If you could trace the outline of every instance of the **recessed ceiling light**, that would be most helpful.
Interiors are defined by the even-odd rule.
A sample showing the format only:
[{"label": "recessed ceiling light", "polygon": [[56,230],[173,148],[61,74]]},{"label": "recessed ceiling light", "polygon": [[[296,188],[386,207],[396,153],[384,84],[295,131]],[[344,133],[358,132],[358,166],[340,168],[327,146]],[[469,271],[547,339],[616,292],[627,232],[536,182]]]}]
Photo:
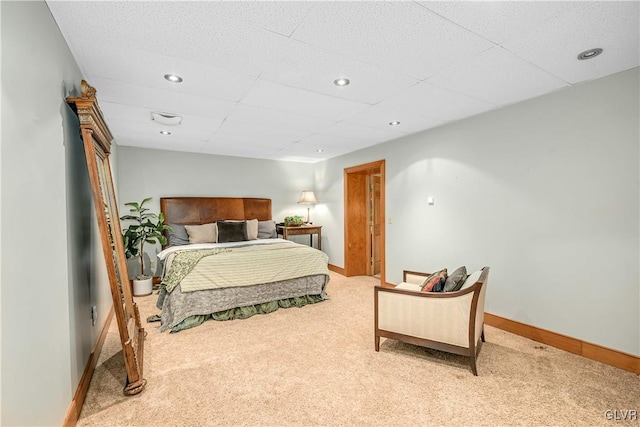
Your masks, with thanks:
[{"label": "recessed ceiling light", "polygon": [[165,74],[164,77],[167,81],[174,83],[179,83],[183,81],[183,79],[181,76],[174,74]]},{"label": "recessed ceiling light", "polygon": [[322,153],[324,150],[320,148],[320,149],[315,150],[319,153]]},{"label": "recessed ceiling light", "polygon": [[393,121],[389,123],[389,125],[394,126],[396,126],[400,124],[400,121]]},{"label": "recessed ceiling light", "polygon": [[595,48],[584,51],[576,57],[580,60],[584,60],[593,58],[599,55],[603,52],[603,49],[599,48]]},{"label": "recessed ceiling light", "polygon": [[163,131],[165,130],[161,131],[160,130],[160,134],[165,135],[171,135],[171,132],[167,131]]},{"label": "recessed ceiling light", "polygon": [[350,84],[350,80],[346,78],[339,78],[335,80],[334,79],[334,84],[341,87],[346,86]]}]

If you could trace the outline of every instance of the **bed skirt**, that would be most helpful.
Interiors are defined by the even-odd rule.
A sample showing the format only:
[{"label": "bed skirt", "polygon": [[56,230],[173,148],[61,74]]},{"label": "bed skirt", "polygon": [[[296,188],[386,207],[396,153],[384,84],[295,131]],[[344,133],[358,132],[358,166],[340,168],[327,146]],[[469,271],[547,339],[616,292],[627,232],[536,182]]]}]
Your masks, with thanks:
[{"label": "bed skirt", "polygon": [[218,321],[222,321],[238,319],[246,319],[257,314],[267,314],[275,311],[281,308],[302,307],[308,304],[314,304],[327,299],[321,295],[304,295],[306,296],[288,298],[270,302],[229,309],[206,315],[193,315],[186,318],[177,325],[170,329],[170,333],[175,333],[187,329],[198,326],[210,319]]},{"label": "bed skirt", "polygon": [[242,319],[250,317],[255,314],[265,314],[275,311],[279,308],[298,307],[323,301],[326,297],[325,289],[330,276],[322,274],[281,281],[272,283],[240,287],[196,291],[183,293],[179,284],[172,292],[168,293],[161,287],[156,306],[161,309],[160,319],[161,323],[159,332],[167,331],[176,332],[200,325],[207,319],[223,320]]}]

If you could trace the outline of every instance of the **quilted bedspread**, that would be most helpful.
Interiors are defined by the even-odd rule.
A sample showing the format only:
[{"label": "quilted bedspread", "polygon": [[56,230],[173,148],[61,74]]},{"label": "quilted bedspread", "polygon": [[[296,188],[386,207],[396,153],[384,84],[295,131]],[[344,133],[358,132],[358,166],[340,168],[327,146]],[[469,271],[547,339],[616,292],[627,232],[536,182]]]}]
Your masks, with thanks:
[{"label": "quilted bedspread", "polygon": [[327,254],[308,246],[289,242],[226,248],[180,251],[171,261],[171,266],[162,282],[170,293],[179,283],[183,292],[256,285],[321,274],[329,275]]}]

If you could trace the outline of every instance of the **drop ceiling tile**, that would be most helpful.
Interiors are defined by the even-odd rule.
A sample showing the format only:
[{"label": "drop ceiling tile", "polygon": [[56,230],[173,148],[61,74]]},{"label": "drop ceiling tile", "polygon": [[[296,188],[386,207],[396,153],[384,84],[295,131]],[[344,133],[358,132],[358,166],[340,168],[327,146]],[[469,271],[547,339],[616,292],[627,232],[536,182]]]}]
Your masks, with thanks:
[{"label": "drop ceiling tile", "polygon": [[283,112],[265,108],[252,106],[243,104],[239,104],[227,118],[220,128],[220,132],[239,131],[255,129],[267,134],[282,135],[284,139],[298,140],[331,125],[332,121],[324,120],[287,112]]},{"label": "drop ceiling tile", "polygon": [[[220,123],[219,121],[213,121],[209,118],[196,116],[184,116],[182,123],[176,126],[171,126],[161,125],[150,120],[149,113],[145,110],[137,110],[133,107],[129,107],[125,109],[115,104],[104,103],[101,107],[105,112],[109,126],[116,140],[118,136],[125,136],[129,134],[144,135],[155,138],[155,140],[172,139],[177,139],[181,138],[198,140],[203,142],[209,140],[214,134]],[[159,132],[165,130],[171,132],[171,135],[161,135]]]},{"label": "drop ceiling tile", "polygon": [[220,146],[234,146],[241,147],[245,149],[254,149],[266,152],[275,151],[283,148],[294,142],[294,140],[282,138],[282,135],[276,134],[265,134],[262,129],[249,129],[245,132],[228,132],[223,129],[219,129],[207,142],[207,147]]},{"label": "drop ceiling tile", "polygon": [[128,83],[123,81],[98,78],[93,78],[88,82],[96,88],[98,100],[102,103],[107,102],[144,108],[150,111],[166,112],[182,115],[199,115],[221,120],[229,114],[237,104],[233,102],[187,94],[175,91],[166,91]]},{"label": "drop ceiling tile", "polygon": [[239,1],[205,2],[194,1],[187,4],[212,14],[217,14],[236,21],[243,22],[251,26],[274,32],[289,37],[302,21],[312,8],[316,6],[319,2],[307,1],[294,2],[288,1],[245,2]]},{"label": "drop ceiling tile", "polygon": [[243,157],[268,158],[279,150],[273,147],[277,144],[271,143],[264,143],[264,140],[258,140],[254,138],[240,138],[235,134],[223,135],[225,134],[216,134],[207,144],[202,147],[202,152],[210,154]]},{"label": "drop ceiling tile", "polygon": [[401,137],[405,135],[405,133],[396,131],[392,129],[386,130],[357,125],[345,122],[341,122],[322,130],[319,134],[328,136],[343,137],[366,142],[370,145],[374,145],[385,141]]},{"label": "drop ceiling tile", "polygon": [[344,145],[327,146],[322,153],[317,152],[314,145],[303,143],[296,144],[293,144],[286,148],[277,152],[278,160],[303,162],[310,163],[314,163],[354,151],[351,147]]},{"label": "drop ceiling tile", "polygon": [[261,80],[255,84],[240,103],[303,115],[330,121],[337,121],[353,115],[367,108],[368,104],[358,103],[303,90],[286,86],[276,83]]},{"label": "drop ceiling tile", "polygon": [[132,133],[117,139],[117,144],[120,146],[126,146],[142,148],[167,150],[176,151],[200,152],[205,142],[183,138],[177,139],[160,135],[158,137],[141,134]]},{"label": "drop ceiling tile", "polygon": [[444,122],[448,122],[472,116],[496,108],[496,105],[443,88],[424,82],[423,82],[415,86],[397,93],[381,102],[377,106],[385,109],[409,112],[417,115],[421,115],[438,118]]},{"label": "drop ceiling tile", "polygon": [[183,119],[179,125],[171,126],[161,124],[155,121],[151,120],[151,110],[145,108],[128,105],[118,104],[107,102],[100,102],[101,109],[109,125],[114,124],[114,125],[127,126],[128,130],[137,129],[147,131],[153,134],[157,133],[162,130],[167,130],[175,134],[188,138],[196,138],[202,140],[206,140],[211,137],[224,120],[214,118],[188,114],[182,115]]},{"label": "drop ceiling tile", "polygon": [[420,1],[419,3],[430,10],[491,41],[500,44],[518,35],[524,34],[547,22],[551,22],[555,19],[584,6],[585,2],[549,1],[540,2],[532,1],[475,1],[471,2],[437,1]]},{"label": "drop ceiling tile", "polygon": [[[304,150],[315,157],[319,158],[338,152],[347,152],[362,148],[371,144],[367,141],[341,136],[325,134],[315,134],[301,140],[298,144],[292,144],[299,150]],[[323,152],[318,152],[319,148]]]},{"label": "drop ceiling tile", "polygon": [[277,149],[283,144],[291,143],[307,136],[310,132],[303,132],[296,130],[281,132],[276,129],[260,126],[249,126],[242,122],[226,120],[216,131],[209,141],[232,141],[239,144],[250,144],[254,145],[263,144],[271,144]]},{"label": "drop ceiling tile", "polygon": [[499,47],[498,47],[429,79],[429,83],[455,90],[487,102],[501,106],[506,105],[548,93],[568,85],[567,83],[537,68]]},{"label": "drop ceiling tile", "polygon": [[[418,114],[398,110],[383,108],[379,106],[371,106],[370,108],[344,121],[347,123],[385,130],[391,130],[405,134],[414,133],[440,125],[443,121],[431,115],[421,114],[417,111]],[[394,121],[399,121],[401,124],[393,126],[389,124]]]},{"label": "drop ceiling tile", "polygon": [[[329,52],[301,42],[291,40],[281,56],[268,67],[261,77],[263,79],[343,99],[364,103],[373,104],[390,95],[396,91],[415,85],[419,81],[402,73],[395,73],[367,63]],[[351,83],[345,87],[338,87],[332,82],[339,77],[349,78]]]},{"label": "drop ceiling tile", "polygon": [[154,43],[144,43],[151,50],[158,52],[163,52],[179,58],[197,58],[199,62],[216,67],[255,76],[261,74],[269,63],[273,60],[273,56],[281,50],[288,39],[272,32],[258,29],[222,17],[214,13],[203,13],[199,10],[193,8],[193,12],[186,12],[188,2],[172,3],[173,8],[162,8],[163,12],[170,16],[171,24],[167,29],[162,22],[151,28],[152,33],[156,35],[161,32],[166,35]]},{"label": "drop ceiling tile", "polygon": [[[635,67],[640,66],[640,2],[597,2],[589,3],[578,10],[554,22],[544,26],[522,38],[506,43],[504,47],[528,61],[573,84],[601,77]],[[589,60],[579,61],[576,55],[591,48],[604,48],[602,55]]]},{"label": "drop ceiling tile", "polygon": [[412,2],[326,2],[313,9],[307,18],[294,33],[293,38],[345,56],[374,64],[380,67],[420,79],[424,79],[449,66],[492,47],[492,43]]},{"label": "drop ceiling tile", "polygon": [[187,2],[73,2],[67,3],[49,2],[50,7],[54,16],[72,41],[78,41],[89,35],[93,38],[103,42],[187,60],[195,60],[202,64],[254,76],[258,76],[266,67],[288,38],[269,31],[257,29],[246,24],[189,6]]},{"label": "drop ceiling tile", "polygon": [[[88,79],[100,78],[126,81],[130,83],[162,90],[215,98],[231,101],[238,101],[244,96],[256,79],[246,75],[203,65],[196,63],[129,48],[125,46],[119,46],[108,43],[102,43],[90,38],[86,38],[73,50],[76,60],[85,64],[84,71]],[[163,76],[168,73],[179,74],[184,80],[179,84],[168,82]],[[100,54],[96,55],[97,50]]]}]

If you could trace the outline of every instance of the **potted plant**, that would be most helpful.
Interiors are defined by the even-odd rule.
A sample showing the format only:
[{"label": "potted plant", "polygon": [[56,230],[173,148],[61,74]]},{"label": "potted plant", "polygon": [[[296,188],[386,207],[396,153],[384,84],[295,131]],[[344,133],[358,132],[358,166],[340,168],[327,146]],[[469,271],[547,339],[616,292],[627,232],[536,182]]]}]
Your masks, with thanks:
[{"label": "potted plant", "polygon": [[131,221],[130,225],[123,232],[124,247],[127,259],[139,257],[141,272],[133,281],[133,295],[138,296],[151,294],[153,286],[153,278],[145,274],[144,255],[144,247],[145,243],[155,244],[159,243],[163,245],[166,244],[167,240],[163,233],[166,230],[173,231],[172,227],[164,224],[164,217],[162,213],[156,214],[151,212],[144,205],[149,202],[153,198],[145,198],[141,203],[133,202],[125,203],[125,205],[130,207],[130,214],[122,216],[120,219],[124,221]]},{"label": "potted plant", "polygon": [[284,218],[284,225],[287,226],[299,226],[303,225],[304,221],[303,217],[296,215],[292,215],[294,216],[288,216]]}]

